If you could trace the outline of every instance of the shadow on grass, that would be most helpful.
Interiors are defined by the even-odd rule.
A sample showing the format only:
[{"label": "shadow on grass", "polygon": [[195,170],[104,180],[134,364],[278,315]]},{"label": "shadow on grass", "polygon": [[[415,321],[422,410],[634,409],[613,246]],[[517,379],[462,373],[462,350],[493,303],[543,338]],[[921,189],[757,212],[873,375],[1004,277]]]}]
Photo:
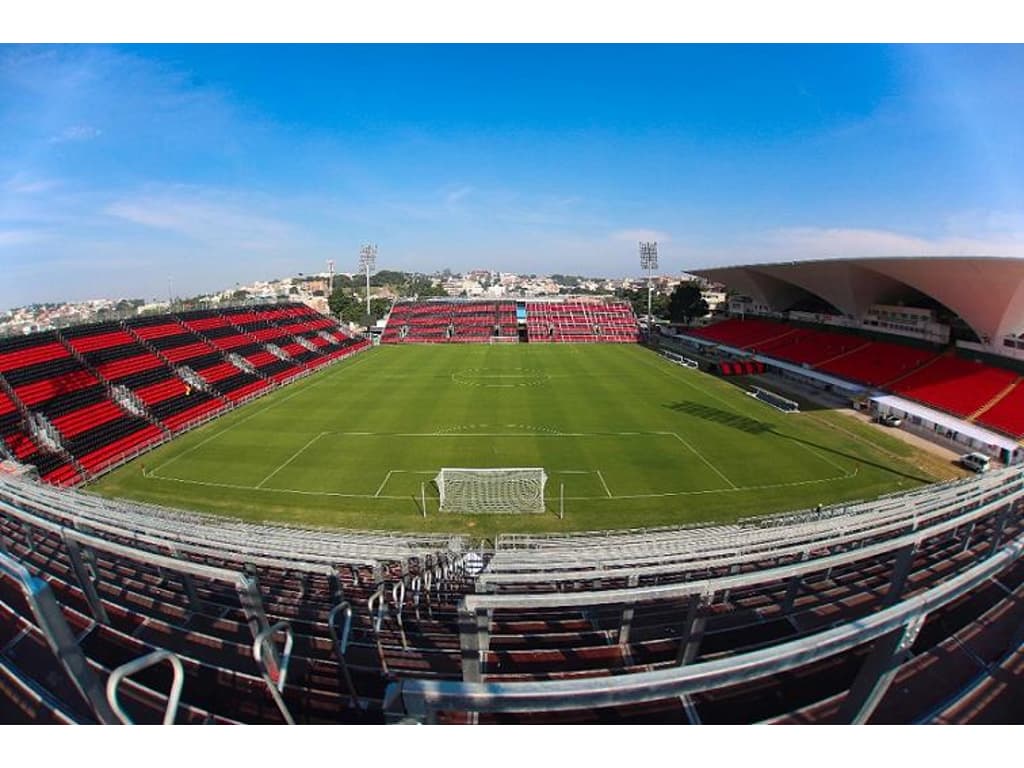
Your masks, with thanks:
[{"label": "shadow on grass", "polygon": [[828,453],[908,479],[924,484],[933,482],[933,478],[925,478],[899,470],[890,464],[883,464],[796,436],[782,433],[777,430],[775,425],[711,406],[690,401],[678,401],[662,405],[667,409],[733,429],[752,435],[772,434],[780,438]]},{"label": "shadow on grass", "polygon": [[703,404],[690,401],[679,401],[662,406],[671,410],[725,426],[750,434],[755,435],[773,431],[775,426],[769,423]]}]

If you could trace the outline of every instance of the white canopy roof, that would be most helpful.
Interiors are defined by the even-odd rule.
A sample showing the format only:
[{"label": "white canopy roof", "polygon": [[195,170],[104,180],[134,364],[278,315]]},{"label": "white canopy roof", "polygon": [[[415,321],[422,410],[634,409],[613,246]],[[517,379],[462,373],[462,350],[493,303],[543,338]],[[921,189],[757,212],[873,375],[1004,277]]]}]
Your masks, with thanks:
[{"label": "white canopy roof", "polygon": [[960,316],[977,334],[985,345],[997,345],[1005,335],[1024,331],[1024,258],[973,257],[922,257],[838,259],[762,264],[690,270],[695,274],[738,290],[774,309],[783,312],[808,293],[823,299],[850,317],[861,318],[872,304],[894,304],[909,293],[918,292],[928,295]]},{"label": "white canopy roof", "polygon": [[898,410],[966,436],[978,442],[1012,452],[1020,448],[1019,444],[1012,439],[956,417],[927,407],[918,403],[892,395],[870,397],[872,403]]}]

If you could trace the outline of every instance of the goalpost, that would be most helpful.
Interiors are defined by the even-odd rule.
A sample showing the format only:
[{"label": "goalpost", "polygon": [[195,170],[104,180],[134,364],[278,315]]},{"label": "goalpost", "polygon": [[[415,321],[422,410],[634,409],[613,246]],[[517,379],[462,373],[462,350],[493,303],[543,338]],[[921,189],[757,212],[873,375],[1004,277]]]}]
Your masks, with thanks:
[{"label": "goalpost", "polygon": [[545,511],[544,489],[548,478],[543,468],[498,468],[488,469],[466,468],[442,468],[435,479],[440,494],[440,511],[462,513],[541,513]]}]

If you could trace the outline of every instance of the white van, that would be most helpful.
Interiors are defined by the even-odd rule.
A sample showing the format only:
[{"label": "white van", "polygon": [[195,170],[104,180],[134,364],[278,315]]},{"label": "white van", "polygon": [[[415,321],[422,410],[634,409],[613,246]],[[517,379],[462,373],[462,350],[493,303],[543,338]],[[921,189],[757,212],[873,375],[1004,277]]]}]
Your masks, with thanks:
[{"label": "white van", "polygon": [[989,469],[990,461],[989,457],[981,453],[973,452],[961,456],[960,461],[961,465],[966,468],[978,473],[983,473]]}]

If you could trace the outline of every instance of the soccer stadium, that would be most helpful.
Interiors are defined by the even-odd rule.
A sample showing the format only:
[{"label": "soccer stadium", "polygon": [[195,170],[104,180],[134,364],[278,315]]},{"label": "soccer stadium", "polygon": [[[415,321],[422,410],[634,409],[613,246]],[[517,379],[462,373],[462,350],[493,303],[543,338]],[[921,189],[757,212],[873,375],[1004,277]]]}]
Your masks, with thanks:
[{"label": "soccer stadium", "polygon": [[[377,335],[360,335],[300,303],[285,301],[172,312],[0,338],[0,721],[44,723],[1003,723],[1020,720],[1024,676],[1024,260],[968,258],[831,259],[692,270],[731,291],[728,308],[695,325],[652,326],[620,298],[584,295],[523,299],[398,298]],[[903,432],[979,459],[971,472],[904,438]]]}]

